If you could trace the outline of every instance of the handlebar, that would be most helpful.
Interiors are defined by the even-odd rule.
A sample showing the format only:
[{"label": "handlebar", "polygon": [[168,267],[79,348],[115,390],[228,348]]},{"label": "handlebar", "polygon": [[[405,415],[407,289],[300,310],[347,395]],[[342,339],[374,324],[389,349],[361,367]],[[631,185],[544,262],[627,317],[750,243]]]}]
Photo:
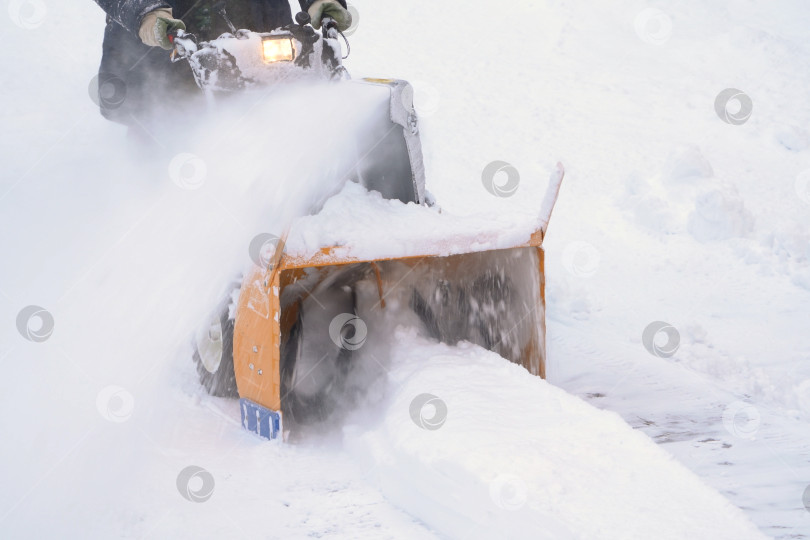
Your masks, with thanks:
[{"label": "handlebar", "polygon": [[[171,56],[171,61],[176,62],[192,55],[198,50],[198,42],[196,36],[179,29],[168,35],[169,41],[174,47]],[[324,17],[321,22],[321,27],[323,38],[336,40],[340,36],[342,36],[347,48],[347,52],[344,58],[348,57],[350,50],[349,42],[339,29],[336,21],[330,17]],[[305,12],[300,12],[295,17],[296,21],[301,27],[311,23],[309,15]],[[224,8],[221,8],[221,14],[233,31],[238,39],[241,31],[236,31],[233,25],[224,12]],[[220,7],[218,3],[216,7]]]},{"label": "handlebar", "polygon": [[337,39],[339,34],[338,25],[334,19],[330,17],[324,17],[321,22],[323,37],[331,39]]},{"label": "handlebar", "polygon": [[198,50],[197,37],[180,29],[179,29],[167,35],[170,42],[174,47],[171,54],[171,62],[177,62],[193,54]]},{"label": "handlebar", "polygon": [[345,35],[339,30],[337,22],[332,17],[324,17],[322,20],[322,31],[324,39],[330,39],[337,40],[338,36],[342,37],[346,47],[346,55],[342,57],[344,59],[348,58],[351,50],[349,42]]}]

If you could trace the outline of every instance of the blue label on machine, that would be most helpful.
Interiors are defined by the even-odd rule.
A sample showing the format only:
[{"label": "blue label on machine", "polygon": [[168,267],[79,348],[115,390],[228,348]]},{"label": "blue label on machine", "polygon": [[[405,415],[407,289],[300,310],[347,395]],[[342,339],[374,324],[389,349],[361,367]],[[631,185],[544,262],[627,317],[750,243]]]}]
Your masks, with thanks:
[{"label": "blue label on machine", "polygon": [[240,403],[242,427],[247,430],[256,434],[263,438],[270,440],[278,437],[281,427],[281,416],[279,412],[264,407],[245,398],[241,398]]}]

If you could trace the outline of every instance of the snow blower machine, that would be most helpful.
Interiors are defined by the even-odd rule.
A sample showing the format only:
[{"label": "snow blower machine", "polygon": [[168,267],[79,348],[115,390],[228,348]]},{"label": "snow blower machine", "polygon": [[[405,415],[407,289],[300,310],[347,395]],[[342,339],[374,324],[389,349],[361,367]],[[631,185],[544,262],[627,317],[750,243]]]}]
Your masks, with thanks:
[{"label": "snow blower machine", "polygon": [[[466,340],[493,351],[538,376],[545,376],[544,257],[542,243],[563,175],[562,165],[553,173],[540,208],[534,232],[523,242],[495,249],[469,247],[487,245],[472,236],[465,247],[407,237],[383,253],[369,257],[370,249],[362,249],[362,234],[353,245],[323,245],[315,249],[287,250],[285,244],[297,228],[259,241],[260,260],[231,289],[193,339],[193,355],[202,386],[213,396],[239,397],[243,427],[269,440],[296,431],[297,427],[327,421],[352,372],[353,362],[367,338],[366,322],[378,316],[375,312],[393,304],[408,309],[430,337],[451,344]],[[306,77],[364,86],[364,90],[386,94],[377,125],[357,141],[358,153],[349,179],[388,201],[442,219],[425,190],[425,170],[411,85],[397,79],[365,79],[351,82],[342,61],[341,36],[334,21],[324,19],[321,32],[314,31],[305,13],[298,13],[295,24],[266,34],[235,29],[211,42],[197,42],[193,36],[179,32],[175,39],[174,61],[188,60],[199,86],[207,93],[232,92],[253,86]],[[378,298],[370,312],[358,302],[358,287],[371,287]],[[407,232],[407,219],[397,227]]]}]

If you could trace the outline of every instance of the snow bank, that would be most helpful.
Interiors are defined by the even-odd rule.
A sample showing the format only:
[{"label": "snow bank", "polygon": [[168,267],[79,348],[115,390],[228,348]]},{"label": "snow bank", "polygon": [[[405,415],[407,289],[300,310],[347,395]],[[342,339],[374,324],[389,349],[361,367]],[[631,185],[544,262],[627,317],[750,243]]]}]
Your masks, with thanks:
[{"label": "snow bank", "polygon": [[375,463],[380,485],[386,497],[440,532],[454,538],[659,539],[703,538],[738,540],[764,537],[741,512],[643,435],[629,427],[617,414],[598,410],[484,349],[466,343],[453,348],[423,340],[413,330],[398,330],[387,382],[390,395],[375,429],[348,428],[347,439],[354,442],[355,450]]}]

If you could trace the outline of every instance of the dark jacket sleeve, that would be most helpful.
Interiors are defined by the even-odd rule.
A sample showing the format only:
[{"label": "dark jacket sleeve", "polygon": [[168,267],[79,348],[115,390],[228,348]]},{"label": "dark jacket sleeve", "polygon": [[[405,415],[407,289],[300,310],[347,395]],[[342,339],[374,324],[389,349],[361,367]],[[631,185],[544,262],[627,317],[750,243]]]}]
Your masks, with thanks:
[{"label": "dark jacket sleeve", "polygon": [[144,16],[155,9],[172,7],[166,1],[160,0],[94,0],[112,19],[131,32],[137,34],[139,30],[141,22]]},{"label": "dark jacket sleeve", "polygon": [[[302,11],[306,12],[317,0],[298,0],[301,7]],[[347,5],[346,0],[337,0],[340,5],[347,9]]]}]

